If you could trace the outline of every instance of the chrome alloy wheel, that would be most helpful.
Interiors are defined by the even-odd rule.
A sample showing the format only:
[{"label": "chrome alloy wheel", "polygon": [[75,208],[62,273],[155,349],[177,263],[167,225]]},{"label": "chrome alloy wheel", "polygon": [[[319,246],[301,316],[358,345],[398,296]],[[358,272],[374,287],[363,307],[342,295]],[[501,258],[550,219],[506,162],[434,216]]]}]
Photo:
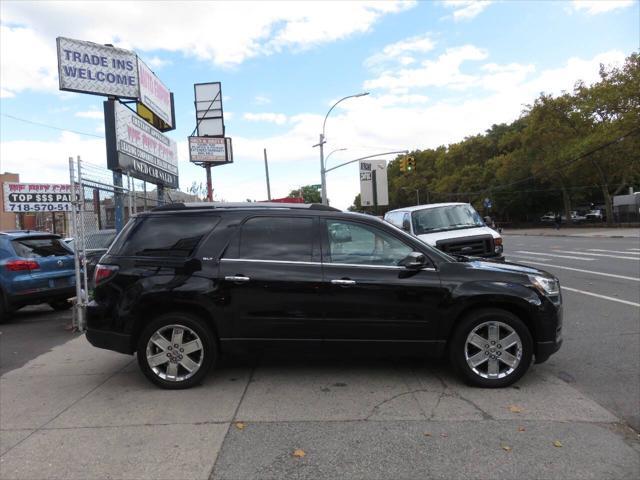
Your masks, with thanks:
[{"label": "chrome alloy wheel", "polygon": [[146,361],[153,372],[160,378],[167,381],[178,382],[186,380],[195,375],[203,363],[204,353],[202,341],[195,331],[183,325],[173,324],[159,328],[149,339],[146,349]]},{"label": "chrome alloy wheel", "polygon": [[521,338],[513,328],[505,323],[497,321],[488,321],[476,326],[467,336],[465,344],[465,358],[468,365],[473,372],[485,379],[499,379],[507,377],[519,366],[522,358],[523,350]]}]

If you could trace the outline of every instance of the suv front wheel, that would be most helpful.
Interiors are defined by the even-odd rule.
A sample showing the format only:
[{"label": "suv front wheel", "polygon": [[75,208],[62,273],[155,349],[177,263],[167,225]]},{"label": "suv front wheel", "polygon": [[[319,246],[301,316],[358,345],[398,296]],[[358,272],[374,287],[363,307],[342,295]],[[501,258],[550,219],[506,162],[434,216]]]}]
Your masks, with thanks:
[{"label": "suv front wheel", "polygon": [[472,385],[488,388],[506,387],[520,379],[530,366],[533,354],[533,341],[527,326],[516,316],[510,312],[498,309],[484,309],[472,313],[464,318],[458,326],[451,340],[450,347],[450,359],[453,365],[465,378]]},{"label": "suv front wheel", "polygon": [[137,348],[137,357],[140,368],[147,378],[160,387],[167,389],[184,389],[200,383],[217,359],[217,349],[214,336],[209,327],[199,318],[185,313],[170,313],[157,318],[146,326],[140,336]]}]

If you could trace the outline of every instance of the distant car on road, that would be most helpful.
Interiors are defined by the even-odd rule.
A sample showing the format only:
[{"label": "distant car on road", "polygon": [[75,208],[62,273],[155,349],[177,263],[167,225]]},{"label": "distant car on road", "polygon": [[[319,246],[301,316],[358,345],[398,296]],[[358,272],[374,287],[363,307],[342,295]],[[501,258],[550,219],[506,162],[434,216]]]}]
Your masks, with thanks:
[{"label": "distant car on road", "polygon": [[75,274],[73,253],[60,237],[46,232],[21,231],[0,232],[0,321],[8,318],[9,313],[27,305],[46,303],[56,310],[65,310],[72,305],[66,300],[75,295]]}]

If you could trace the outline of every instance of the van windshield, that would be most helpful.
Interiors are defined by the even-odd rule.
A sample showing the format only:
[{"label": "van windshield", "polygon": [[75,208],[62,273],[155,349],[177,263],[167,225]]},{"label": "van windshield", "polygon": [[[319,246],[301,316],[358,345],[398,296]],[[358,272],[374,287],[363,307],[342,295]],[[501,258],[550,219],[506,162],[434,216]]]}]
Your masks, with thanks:
[{"label": "van windshield", "polygon": [[418,235],[440,231],[486,226],[480,216],[471,205],[452,205],[419,210],[412,212],[412,220],[414,233]]}]

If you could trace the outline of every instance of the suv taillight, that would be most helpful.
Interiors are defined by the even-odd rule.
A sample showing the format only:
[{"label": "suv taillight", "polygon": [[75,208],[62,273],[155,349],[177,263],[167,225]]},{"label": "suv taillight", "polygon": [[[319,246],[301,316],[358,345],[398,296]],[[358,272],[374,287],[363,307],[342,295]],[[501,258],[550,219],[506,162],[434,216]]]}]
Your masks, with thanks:
[{"label": "suv taillight", "polygon": [[39,269],[39,265],[36,261],[30,260],[11,260],[6,263],[5,266],[8,270],[13,271],[26,271],[37,270]]},{"label": "suv taillight", "polygon": [[106,265],[98,264],[95,269],[94,274],[94,282],[95,286],[105,282],[111,278],[116,274],[119,269],[119,267],[111,265]]}]

